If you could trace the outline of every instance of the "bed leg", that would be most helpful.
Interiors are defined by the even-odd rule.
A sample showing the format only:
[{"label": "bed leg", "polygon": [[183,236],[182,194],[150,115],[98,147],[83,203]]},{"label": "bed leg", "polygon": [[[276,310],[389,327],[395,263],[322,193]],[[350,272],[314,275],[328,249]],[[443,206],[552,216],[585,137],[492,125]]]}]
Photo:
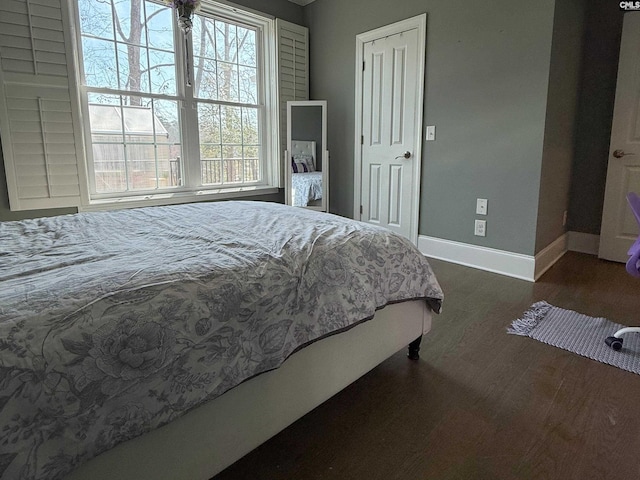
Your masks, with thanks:
[{"label": "bed leg", "polygon": [[420,343],[421,345],[422,335],[408,345],[408,358],[412,360],[419,360]]}]

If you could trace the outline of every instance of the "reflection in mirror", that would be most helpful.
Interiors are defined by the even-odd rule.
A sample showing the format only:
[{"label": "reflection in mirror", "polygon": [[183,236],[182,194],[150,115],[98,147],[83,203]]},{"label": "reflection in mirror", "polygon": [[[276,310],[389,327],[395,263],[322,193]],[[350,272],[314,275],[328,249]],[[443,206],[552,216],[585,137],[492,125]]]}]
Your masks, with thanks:
[{"label": "reflection in mirror", "polygon": [[299,140],[293,139],[291,145],[291,152],[292,162],[291,189],[292,205],[305,207],[310,206],[321,206],[323,195],[321,162],[318,162],[316,152],[317,142],[312,140]]},{"label": "reflection in mirror", "polygon": [[326,150],[326,101],[306,101],[304,102],[288,102],[288,120],[287,185],[287,203],[294,206],[310,208],[327,212],[328,206],[328,156]]}]

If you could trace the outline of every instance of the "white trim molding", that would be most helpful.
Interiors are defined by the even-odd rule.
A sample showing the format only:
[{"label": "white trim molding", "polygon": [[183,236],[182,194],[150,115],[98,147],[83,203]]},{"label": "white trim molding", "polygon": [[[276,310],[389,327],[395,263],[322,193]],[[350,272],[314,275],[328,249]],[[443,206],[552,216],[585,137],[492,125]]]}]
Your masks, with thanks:
[{"label": "white trim molding", "polygon": [[583,253],[594,255],[598,255],[600,239],[600,236],[596,234],[590,234],[581,232],[569,231],[568,234],[568,250]]},{"label": "white trim molding", "polygon": [[534,256],[527,255],[485,247],[426,236],[420,235],[418,239],[418,249],[426,256],[441,260],[504,275],[532,282],[537,280],[567,252],[568,234],[564,234]]},{"label": "white trim molding", "polygon": [[316,0],[288,0],[291,2],[297,4],[301,6],[305,6],[311,3]]},{"label": "white trim molding", "polygon": [[506,251],[426,236],[418,235],[418,249],[426,256],[450,262],[533,282],[535,278],[535,257]]},{"label": "white trim molding", "polygon": [[557,239],[535,255],[535,260],[534,281],[536,281],[550,268],[567,252],[568,238],[567,232],[559,237]]},{"label": "white trim molding", "polygon": [[280,191],[277,187],[260,186],[254,187],[241,187],[199,191],[194,193],[188,192],[148,195],[143,195],[136,197],[124,197],[117,199],[110,199],[106,201],[95,200],[88,204],[78,206],[78,212],[106,211],[120,209],[169,205],[207,201],[229,200],[271,194],[276,194]]},{"label": "white trim molding", "polygon": [[418,249],[426,256],[445,261],[525,280],[535,282],[568,251],[573,251],[595,255],[598,254],[599,235],[570,231],[562,235],[534,256],[527,255],[427,236],[419,235],[418,240]]}]

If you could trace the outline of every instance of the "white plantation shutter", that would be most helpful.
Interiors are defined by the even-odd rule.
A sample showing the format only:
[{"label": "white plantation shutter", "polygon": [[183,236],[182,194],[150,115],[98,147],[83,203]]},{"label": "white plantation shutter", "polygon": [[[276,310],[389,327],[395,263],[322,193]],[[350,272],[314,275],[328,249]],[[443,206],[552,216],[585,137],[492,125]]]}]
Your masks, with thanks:
[{"label": "white plantation shutter", "polygon": [[69,17],[63,0],[0,0],[0,129],[11,210],[19,210],[75,206],[80,205],[83,191],[80,168],[81,134],[76,96],[77,91],[70,53],[71,40],[69,30],[63,26]]},{"label": "white plantation shutter", "polygon": [[[308,42],[308,28],[278,19],[276,20],[278,65],[279,130],[280,152],[280,159],[282,159],[286,149],[287,135],[287,101],[309,100],[309,81]],[[281,177],[281,184],[285,183]]]}]

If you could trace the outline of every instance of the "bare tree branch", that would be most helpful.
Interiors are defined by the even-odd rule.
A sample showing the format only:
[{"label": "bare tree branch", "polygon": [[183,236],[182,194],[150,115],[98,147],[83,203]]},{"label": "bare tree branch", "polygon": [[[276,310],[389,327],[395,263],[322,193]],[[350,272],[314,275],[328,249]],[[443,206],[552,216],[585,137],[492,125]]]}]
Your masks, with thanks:
[{"label": "bare tree branch", "polygon": [[199,17],[201,25],[200,46],[200,52],[201,54],[198,60],[198,64],[196,68],[196,76],[194,84],[194,94],[196,97],[199,96],[199,92],[203,74],[204,61],[204,57],[203,52],[205,48],[206,44],[206,36],[210,34],[204,18]]},{"label": "bare tree branch", "polygon": [[121,26],[119,17],[116,9],[115,6],[114,0],[111,0],[110,3],[111,3],[111,7],[114,18],[114,22],[121,37],[127,42],[131,42],[131,34],[129,37],[125,36],[124,31],[123,31]]},{"label": "bare tree branch", "polygon": [[163,63],[165,64],[161,64],[153,65],[153,66],[146,69],[142,69],[140,70],[140,74],[144,74],[156,68],[163,67],[172,67],[176,65],[173,63]]},{"label": "bare tree branch", "polygon": [[234,60],[234,62],[236,62],[240,51],[243,48],[248,36],[249,32],[250,31],[246,31],[243,37],[241,42],[240,42],[236,51],[236,56]]},{"label": "bare tree branch", "polygon": [[208,36],[210,41],[214,48],[214,55],[216,52],[216,43],[215,38],[212,37],[211,33],[207,27],[206,31],[207,35]]},{"label": "bare tree branch", "polygon": [[157,10],[148,16],[144,22],[142,24],[143,27],[147,25],[152,18],[160,13],[164,13],[164,9],[160,9],[158,10]]}]

